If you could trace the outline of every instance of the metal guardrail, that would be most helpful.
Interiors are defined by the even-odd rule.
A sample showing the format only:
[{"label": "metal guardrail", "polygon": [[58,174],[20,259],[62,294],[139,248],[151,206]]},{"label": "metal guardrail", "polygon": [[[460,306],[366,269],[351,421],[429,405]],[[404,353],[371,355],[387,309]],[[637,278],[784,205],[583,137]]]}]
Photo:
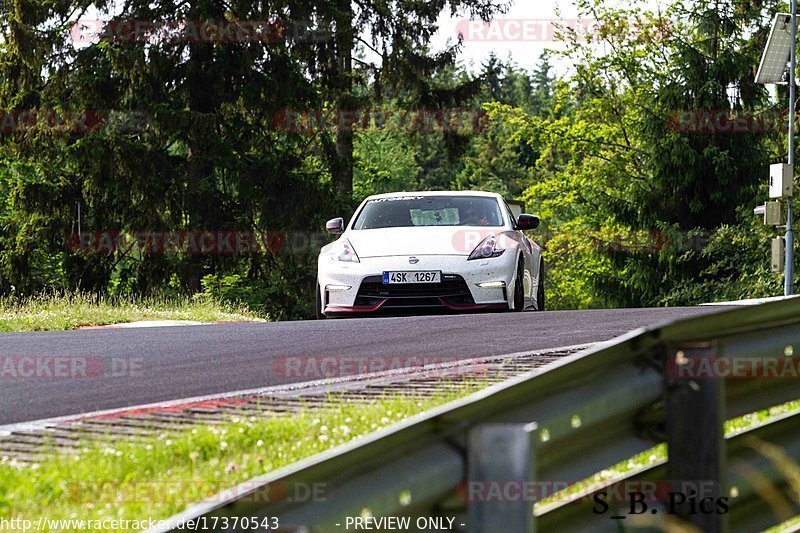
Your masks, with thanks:
[{"label": "metal guardrail", "polygon": [[[780,379],[769,365],[788,361],[791,368],[800,368],[800,299],[789,300],[738,309],[648,327],[413,418],[405,422],[248,482],[172,517],[176,525],[203,517],[277,517],[283,530],[345,531],[345,517],[428,516],[453,518],[456,531],[614,531],[643,521],[662,528],[666,520],[682,520],[704,531],[756,531],[799,514],[800,469],[791,470],[790,463],[800,461],[800,415],[786,416],[725,439],[724,421],[800,398],[800,377]],[[669,460],[602,486],[587,494],[565,492],[554,505],[534,508],[533,498],[481,498],[480,489],[528,480],[537,486],[566,485],[586,478],[663,442],[668,443]],[[627,493],[605,513],[597,513],[593,494],[655,481],[655,487],[685,487],[702,481],[713,499],[728,498],[728,511],[723,513],[692,512],[690,497],[665,514],[663,494],[650,494],[648,515],[629,513],[623,518],[618,515],[631,505]],[[730,366],[745,362],[752,366],[751,379],[712,379],[708,376],[681,376],[682,369],[699,361]],[[316,486],[324,486],[324,497],[307,499],[275,498],[275,487]]]}]

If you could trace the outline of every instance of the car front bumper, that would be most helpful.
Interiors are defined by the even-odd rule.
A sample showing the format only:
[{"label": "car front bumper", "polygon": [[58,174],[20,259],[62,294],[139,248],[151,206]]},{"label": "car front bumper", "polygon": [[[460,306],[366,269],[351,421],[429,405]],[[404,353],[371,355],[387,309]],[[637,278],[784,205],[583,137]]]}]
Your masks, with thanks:
[{"label": "car front bumper", "polygon": [[[411,310],[430,308],[457,311],[499,309],[508,309],[508,296],[513,287],[517,258],[507,250],[501,257],[468,261],[467,256],[447,255],[414,256],[420,261],[410,265],[409,256],[397,256],[374,258],[361,258],[360,263],[350,263],[331,260],[327,255],[320,255],[318,279],[323,300],[323,311],[326,315]],[[382,285],[382,275],[384,271],[442,271],[442,284]]]}]

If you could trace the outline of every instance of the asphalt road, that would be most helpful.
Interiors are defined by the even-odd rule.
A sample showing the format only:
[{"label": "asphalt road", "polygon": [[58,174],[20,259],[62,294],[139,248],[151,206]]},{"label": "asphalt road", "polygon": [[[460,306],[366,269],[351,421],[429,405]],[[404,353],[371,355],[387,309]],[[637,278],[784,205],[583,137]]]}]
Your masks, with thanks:
[{"label": "asphalt road", "polygon": [[203,395],[356,374],[363,371],[409,366],[418,361],[439,362],[543,349],[607,340],[642,326],[676,318],[719,311],[720,307],[633,309],[407,317],[148,328],[0,334],[0,425]]}]

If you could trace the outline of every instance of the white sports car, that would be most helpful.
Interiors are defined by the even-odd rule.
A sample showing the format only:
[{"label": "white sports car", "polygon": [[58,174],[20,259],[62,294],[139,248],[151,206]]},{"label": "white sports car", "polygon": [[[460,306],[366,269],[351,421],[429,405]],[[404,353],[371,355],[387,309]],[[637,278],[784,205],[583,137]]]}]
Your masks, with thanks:
[{"label": "white sports car", "polygon": [[316,304],[318,317],[432,309],[457,311],[478,310],[544,310],[544,269],[540,247],[524,235],[523,231],[536,228],[540,222],[537,217],[525,213],[515,217],[505,200],[497,193],[472,192],[404,192],[371,196],[363,201],[346,227],[342,218],[331,219],[325,226],[329,233],[341,235],[339,239],[323,247],[319,256]]}]

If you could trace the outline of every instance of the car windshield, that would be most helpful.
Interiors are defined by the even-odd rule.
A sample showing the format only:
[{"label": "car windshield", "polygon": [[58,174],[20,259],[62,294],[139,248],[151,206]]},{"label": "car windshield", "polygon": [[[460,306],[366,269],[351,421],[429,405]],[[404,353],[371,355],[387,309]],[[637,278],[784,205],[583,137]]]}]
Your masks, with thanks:
[{"label": "car windshield", "polygon": [[360,213],[352,229],[359,230],[399,227],[459,226],[477,226],[500,227],[503,223],[499,205],[495,198],[475,196],[425,196],[421,195],[378,198],[369,200]]}]

